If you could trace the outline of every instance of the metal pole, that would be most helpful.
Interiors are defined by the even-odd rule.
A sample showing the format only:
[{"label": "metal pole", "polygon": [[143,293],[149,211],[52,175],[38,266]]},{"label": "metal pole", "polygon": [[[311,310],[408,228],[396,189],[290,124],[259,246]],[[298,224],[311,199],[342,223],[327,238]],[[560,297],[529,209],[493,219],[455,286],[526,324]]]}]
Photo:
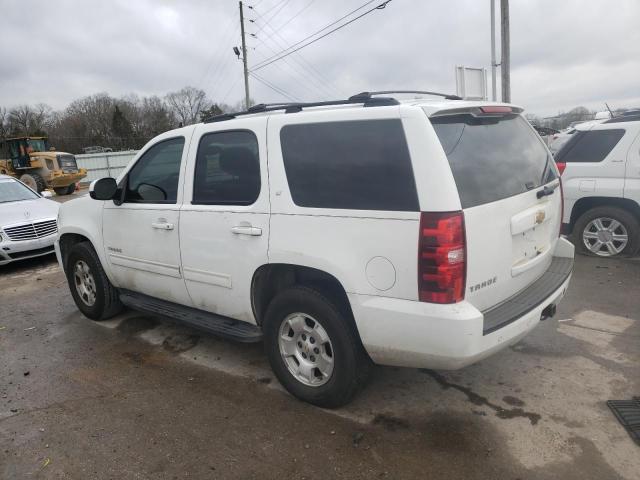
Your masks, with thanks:
[{"label": "metal pole", "polygon": [[496,59],[495,32],[495,0],[490,0],[491,20],[491,61],[492,83],[492,99],[495,103],[497,100],[496,68],[497,68]]},{"label": "metal pole", "polygon": [[249,91],[248,68],[247,53],[245,37],[244,21],[243,10],[243,2],[239,0],[240,20],[241,25],[242,47],[243,62],[244,72],[245,94],[245,108],[249,109],[250,97]]},{"label": "metal pole", "polygon": [[508,0],[501,0],[501,58],[502,86],[502,102],[511,102],[510,75],[510,43],[509,20],[509,5]]}]

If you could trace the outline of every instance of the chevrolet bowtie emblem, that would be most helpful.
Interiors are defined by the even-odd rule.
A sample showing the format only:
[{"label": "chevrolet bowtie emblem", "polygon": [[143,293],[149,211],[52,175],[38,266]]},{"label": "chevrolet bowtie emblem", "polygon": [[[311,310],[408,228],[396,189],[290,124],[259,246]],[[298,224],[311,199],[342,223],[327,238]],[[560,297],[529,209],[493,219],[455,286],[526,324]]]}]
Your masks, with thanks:
[{"label": "chevrolet bowtie emblem", "polygon": [[546,217],[546,215],[544,211],[538,211],[535,216],[535,223],[537,224],[541,224],[544,220]]}]

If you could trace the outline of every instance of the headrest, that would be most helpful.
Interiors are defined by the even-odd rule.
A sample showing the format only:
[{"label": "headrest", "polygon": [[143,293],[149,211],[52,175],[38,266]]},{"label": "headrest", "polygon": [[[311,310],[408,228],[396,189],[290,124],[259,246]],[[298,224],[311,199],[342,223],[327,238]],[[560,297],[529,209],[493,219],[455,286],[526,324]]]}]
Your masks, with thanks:
[{"label": "headrest", "polygon": [[220,166],[223,171],[231,175],[238,176],[257,175],[259,171],[259,166],[258,161],[254,153],[247,147],[236,146],[226,148],[222,151],[220,159]]}]

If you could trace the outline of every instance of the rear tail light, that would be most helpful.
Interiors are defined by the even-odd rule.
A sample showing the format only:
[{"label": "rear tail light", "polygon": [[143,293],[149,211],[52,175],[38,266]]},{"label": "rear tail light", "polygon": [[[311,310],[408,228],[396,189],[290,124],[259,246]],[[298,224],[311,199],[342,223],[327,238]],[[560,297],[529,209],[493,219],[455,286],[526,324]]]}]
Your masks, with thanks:
[{"label": "rear tail light", "polygon": [[510,113],[514,112],[512,108],[507,106],[483,106],[485,107],[480,107],[480,109],[483,113],[488,114],[495,114],[499,113],[501,114]]},{"label": "rear tail light", "polygon": [[466,280],[466,254],[464,217],[461,211],[455,212],[421,212],[418,259],[418,278],[419,300],[425,302],[446,304],[459,302],[463,300]]},{"label": "rear tail light", "polygon": [[562,175],[566,168],[566,163],[562,162],[557,162],[556,165],[560,174],[561,175]]}]

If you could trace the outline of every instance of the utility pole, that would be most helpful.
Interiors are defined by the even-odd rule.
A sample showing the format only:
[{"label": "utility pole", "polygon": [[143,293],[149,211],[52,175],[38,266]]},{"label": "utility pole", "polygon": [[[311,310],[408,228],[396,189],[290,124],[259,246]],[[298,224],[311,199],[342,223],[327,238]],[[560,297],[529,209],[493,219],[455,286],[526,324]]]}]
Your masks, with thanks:
[{"label": "utility pole", "polygon": [[495,0],[490,0],[491,22],[491,61],[492,83],[492,99],[494,102],[497,101],[496,68],[497,68],[496,59],[495,31]]},{"label": "utility pole", "polygon": [[244,72],[245,96],[245,108],[249,108],[250,99],[249,88],[248,65],[246,44],[245,35],[244,23],[243,8],[243,2],[239,1],[240,18],[242,42],[242,52]]},{"label": "utility pole", "polygon": [[511,102],[510,74],[510,43],[509,20],[509,5],[508,0],[501,0],[501,74],[502,98],[502,102]]}]

